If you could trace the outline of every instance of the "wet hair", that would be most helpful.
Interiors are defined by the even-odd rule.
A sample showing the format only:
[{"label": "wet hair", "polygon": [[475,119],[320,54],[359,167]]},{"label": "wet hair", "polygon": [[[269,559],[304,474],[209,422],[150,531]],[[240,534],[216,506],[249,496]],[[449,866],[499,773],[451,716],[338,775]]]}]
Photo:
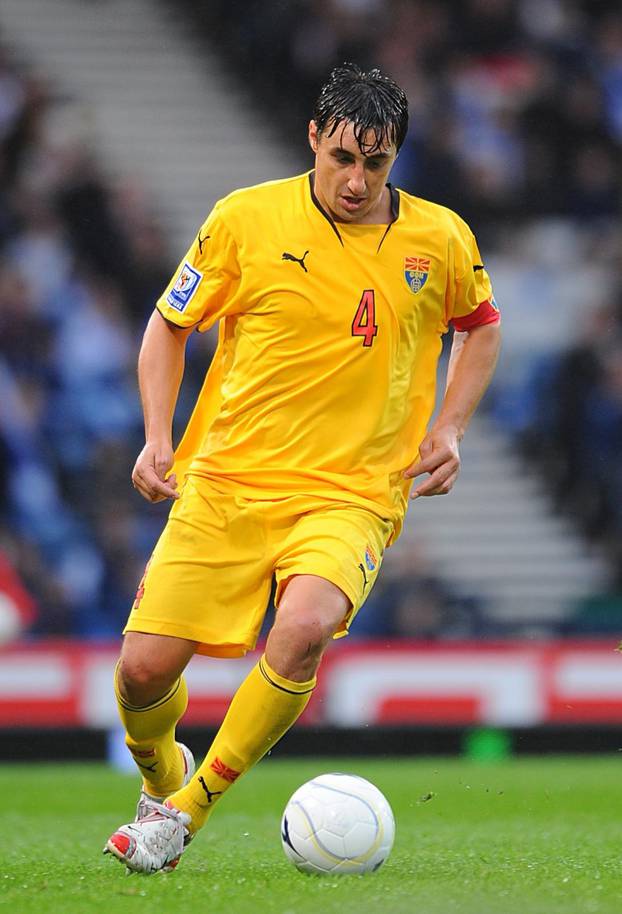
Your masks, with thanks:
[{"label": "wet hair", "polygon": [[[340,125],[345,126],[346,122],[352,123],[355,138],[362,153],[369,155],[376,151],[386,142],[395,144],[397,151],[401,146],[408,130],[408,102],[404,91],[389,77],[376,68],[366,72],[353,63],[345,63],[333,69],[316,102],[313,115],[319,134],[333,135]],[[373,132],[374,139],[373,143],[364,143],[365,138],[369,131]]]}]

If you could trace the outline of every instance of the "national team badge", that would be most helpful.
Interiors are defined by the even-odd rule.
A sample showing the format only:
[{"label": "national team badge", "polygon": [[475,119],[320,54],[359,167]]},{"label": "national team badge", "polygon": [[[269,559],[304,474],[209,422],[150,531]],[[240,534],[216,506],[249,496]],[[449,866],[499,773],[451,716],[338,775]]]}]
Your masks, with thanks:
[{"label": "national team badge", "polygon": [[377,566],[377,558],[373,550],[370,546],[367,546],[365,554],[365,561],[368,571],[374,571]]},{"label": "national team badge", "polygon": [[173,287],[167,296],[167,301],[169,305],[182,313],[195,293],[200,283],[203,274],[185,262],[180,271]]},{"label": "national team badge", "polygon": [[406,257],[404,264],[404,274],[408,287],[413,294],[417,293],[422,289],[426,282],[429,274],[430,266],[430,258],[414,257]]}]

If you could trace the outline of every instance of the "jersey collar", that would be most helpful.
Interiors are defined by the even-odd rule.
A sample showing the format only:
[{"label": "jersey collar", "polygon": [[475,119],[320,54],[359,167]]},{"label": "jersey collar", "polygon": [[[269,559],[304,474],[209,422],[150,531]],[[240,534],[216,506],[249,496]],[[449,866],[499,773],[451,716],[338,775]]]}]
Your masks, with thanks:
[{"label": "jersey collar", "polygon": [[[391,218],[382,236],[378,245],[377,252],[379,251],[391,227],[399,217],[400,205],[400,196],[398,191],[391,183],[387,183],[390,195],[390,204]],[[344,243],[343,239],[335,222],[328,212],[322,207],[315,193],[314,186],[314,181],[315,175],[313,170],[308,173],[310,195],[312,202],[321,214],[328,222],[343,247]]]}]

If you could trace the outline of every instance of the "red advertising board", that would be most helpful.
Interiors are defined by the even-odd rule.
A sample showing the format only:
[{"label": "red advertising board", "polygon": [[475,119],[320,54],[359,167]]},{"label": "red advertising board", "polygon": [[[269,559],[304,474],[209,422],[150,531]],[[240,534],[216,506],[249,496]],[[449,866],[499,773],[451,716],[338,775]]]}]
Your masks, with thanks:
[{"label": "red advertising board", "polygon": [[[515,727],[565,723],[580,724],[613,724],[622,722],[622,657],[611,642],[502,643],[488,644],[474,643],[428,644],[398,641],[336,644],[328,651],[320,674],[318,688],[304,716],[304,722],[347,727],[374,725],[459,725],[480,724]],[[0,650],[0,728],[74,726],[109,728],[118,724],[112,689],[112,674],[118,651],[117,645],[44,642],[36,644],[17,644]],[[232,694],[256,660],[256,654],[238,660],[194,659],[187,670],[190,701],[185,723],[195,725],[219,723]]]}]

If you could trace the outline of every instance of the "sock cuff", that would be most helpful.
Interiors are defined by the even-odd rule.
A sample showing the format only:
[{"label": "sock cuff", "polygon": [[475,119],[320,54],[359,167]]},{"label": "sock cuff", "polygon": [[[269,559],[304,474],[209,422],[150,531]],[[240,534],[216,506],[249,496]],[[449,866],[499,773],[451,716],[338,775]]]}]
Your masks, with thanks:
[{"label": "sock cuff", "polygon": [[293,694],[306,694],[312,692],[315,687],[317,680],[315,676],[312,679],[305,682],[298,682],[290,680],[282,676],[273,670],[268,663],[264,654],[259,660],[257,665],[260,672],[266,681],[278,689]]},{"label": "sock cuff", "polygon": [[183,683],[183,677],[180,676],[173,684],[169,690],[151,703],[144,706],[135,706],[126,701],[121,695],[119,690],[117,674],[120,660],[115,667],[114,676],[114,686],[115,694],[118,704],[127,711],[140,712],[152,711],[162,706],[176,695]]}]

